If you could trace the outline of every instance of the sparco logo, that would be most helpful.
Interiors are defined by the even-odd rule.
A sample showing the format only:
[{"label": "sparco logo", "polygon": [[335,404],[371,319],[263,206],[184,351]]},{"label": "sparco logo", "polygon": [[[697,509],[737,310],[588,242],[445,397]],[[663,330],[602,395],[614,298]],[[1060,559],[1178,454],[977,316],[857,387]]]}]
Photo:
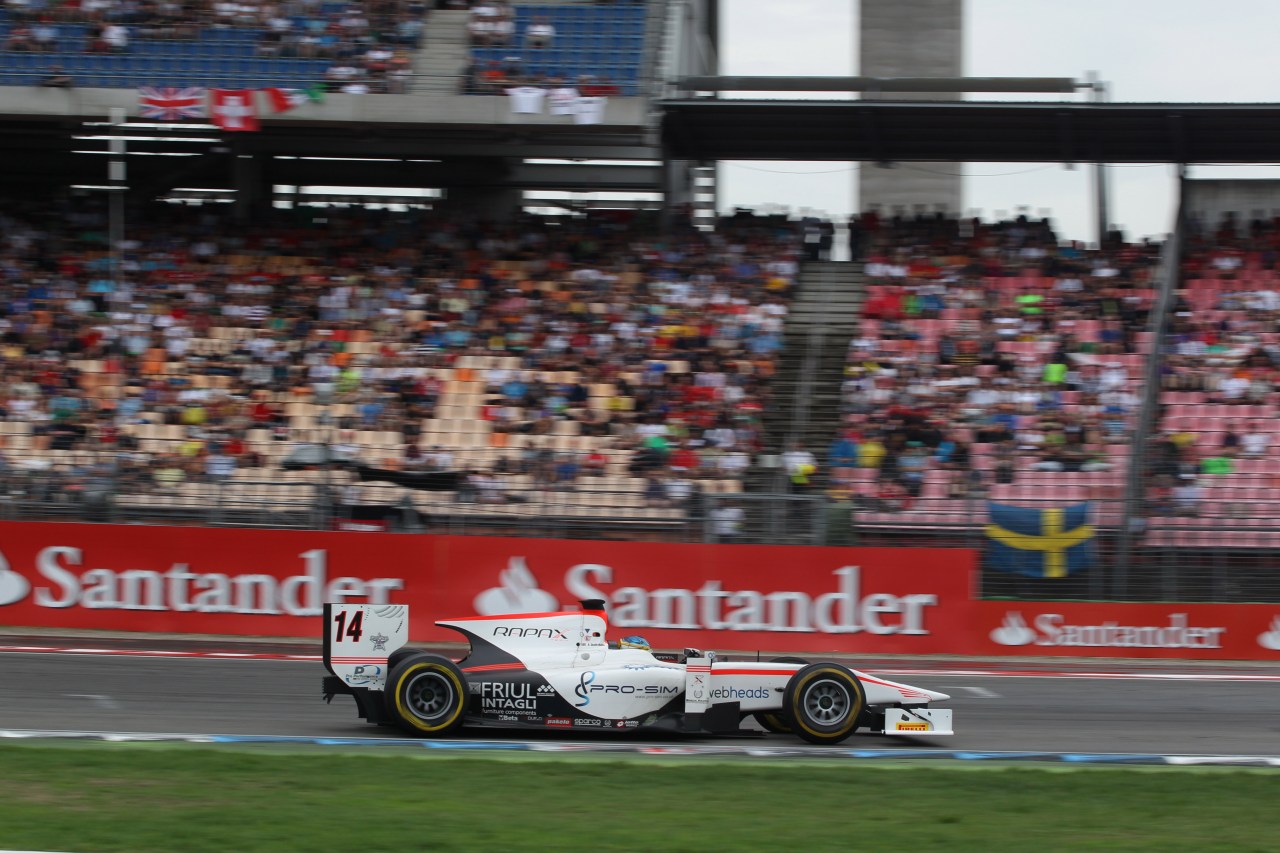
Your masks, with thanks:
[{"label": "sparco logo", "polygon": [[167,570],[93,567],[81,572],[74,571],[88,562],[82,549],[68,546],[48,546],[38,551],[34,563],[35,584],[13,569],[0,553],[0,606],[21,602],[34,587],[33,603],[39,607],[60,608],[82,607],[92,609],[306,616],[320,615],[324,601],[342,601],[352,597],[367,597],[369,604],[387,604],[391,591],[404,589],[404,580],[397,578],[364,579],[353,577],[328,578],[326,550],[321,549],[302,552],[303,572],[280,579],[270,575],[253,573],[236,574],[191,571],[187,563],[173,563]]},{"label": "sparco logo", "polygon": [[1053,613],[1038,614],[1033,621],[1033,627],[1028,626],[1021,612],[1007,612],[1001,626],[991,631],[990,638],[997,644],[1008,646],[1036,645],[1041,646],[1137,648],[1221,648],[1221,639],[1227,629],[1223,627],[1191,627],[1186,613],[1171,614],[1166,626],[1144,626],[1122,625],[1112,620],[1092,625],[1068,624],[1064,615]]}]

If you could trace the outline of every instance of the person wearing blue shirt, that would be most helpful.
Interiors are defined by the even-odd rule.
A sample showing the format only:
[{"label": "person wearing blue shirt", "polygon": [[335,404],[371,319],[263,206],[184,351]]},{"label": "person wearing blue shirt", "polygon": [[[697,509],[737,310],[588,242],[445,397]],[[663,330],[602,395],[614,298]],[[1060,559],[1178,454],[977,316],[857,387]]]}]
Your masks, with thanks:
[{"label": "person wearing blue shirt", "polygon": [[857,467],[858,453],[858,445],[849,434],[839,436],[833,441],[829,450],[829,460],[831,468],[850,468]]}]

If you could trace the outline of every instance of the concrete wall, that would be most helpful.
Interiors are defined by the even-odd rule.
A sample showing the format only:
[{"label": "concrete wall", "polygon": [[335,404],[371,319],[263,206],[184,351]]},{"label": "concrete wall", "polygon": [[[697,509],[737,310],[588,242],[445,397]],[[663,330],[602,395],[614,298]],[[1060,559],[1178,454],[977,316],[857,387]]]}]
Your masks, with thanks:
[{"label": "concrete wall", "polygon": [[[960,77],[963,72],[963,0],[861,0],[860,49],[860,75],[878,77]],[[859,206],[864,210],[876,206],[890,215],[900,209],[909,214],[921,208],[930,212],[941,208],[956,214],[962,210],[962,182],[960,165],[952,163],[903,164],[893,169],[879,168],[867,162],[859,172]],[[961,94],[912,94],[894,93],[883,97],[898,100],[962,100]],[[875,93],[865,93],[864,98],[879,98]]]}]

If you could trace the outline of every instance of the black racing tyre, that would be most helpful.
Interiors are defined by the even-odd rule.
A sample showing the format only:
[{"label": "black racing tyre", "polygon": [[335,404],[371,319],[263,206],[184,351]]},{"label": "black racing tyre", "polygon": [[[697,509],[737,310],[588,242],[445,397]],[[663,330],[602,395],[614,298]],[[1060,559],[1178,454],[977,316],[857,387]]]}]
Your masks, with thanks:
[{"label": "black racing tyre", "polygon": [[422,652],[402,658],[391,668],[386,687],[385,698],[390,716],[407,732],[421,736],[440,736],[455,730],[462,724],[468,697],[466,679],[460,670],[451,660],[439,655]]},{"label": "black racing tyre", "polygon": [[396,667],[399,662],[411,656],[425,653],[423,649],[408,647],[403,647],[391,652],[387,662],[387,668],[388,674]]},{"label": "black racing tyre", "polygon": [[866,706],[865,691],[857,677],[846,667],[829,663],[810,664],[795,673],[789,681],[784,694],[784,710],[792,725],[794,733],[806,741],[817,744],[833,744],[844,740],[854,732]]},{"label": "black racing tyre", "polygon": [[754,712],[753,717],[767,732],[775,734],[789,734],[793,733],[793,729],[790,724],[780,712]]},{"label": "black racing tyre", "polygon": [[[784,712],[757,712],[753,715],[758,723],[768,732],[776,734],[791,734],[794,730],[792,724],[787,718]],[[808,661],[800,658],[790,657],[771,658],[771,663],[780,663],[808,665]]]}]

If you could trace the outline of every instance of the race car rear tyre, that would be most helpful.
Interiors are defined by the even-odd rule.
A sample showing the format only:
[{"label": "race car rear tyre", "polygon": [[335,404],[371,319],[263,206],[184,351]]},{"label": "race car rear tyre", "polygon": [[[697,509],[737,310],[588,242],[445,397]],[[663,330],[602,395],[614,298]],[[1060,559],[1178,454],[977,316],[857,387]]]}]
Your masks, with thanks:
[{"label": "race car rear tyre", "polygon": [[466,678],[452,661],[442,656],[423,652],[405,657],[397,662],[390,671],[385,695],[389,713],[404,730],[419,736],[441,736],[456,729],[462,724],[467,698]]},{"label": "race car rear tyre", "polygon": [[[756,712],[754,716],[757,722],[768,732],[776,734],[792,734],[795,730],[783,712]],[[800,658],[790,657],[771,658],[771,663],[781,663],[807,665],[808,661]]]},{"label": "race car rear tyre", "polygon": [[795,734],[809,742],[817,744],[829,744],[841,742],[854,732],[866,706],[865,690],[857,677],[847,668],[837,664],[819,663],[807,666],[794,674],[786,687],[784,698],[784,711],[792,724]]}]

